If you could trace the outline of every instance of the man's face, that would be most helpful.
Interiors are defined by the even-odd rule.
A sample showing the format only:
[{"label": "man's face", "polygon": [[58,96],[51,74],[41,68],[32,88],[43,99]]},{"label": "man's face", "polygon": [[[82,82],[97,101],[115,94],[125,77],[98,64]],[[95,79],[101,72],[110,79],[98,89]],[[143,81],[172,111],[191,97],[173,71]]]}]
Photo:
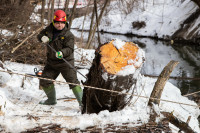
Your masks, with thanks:
[{"label": "man's face", "polygon": [[54,27],[58,30],[62,30],[65,26],[65,22],[54,22]]}]

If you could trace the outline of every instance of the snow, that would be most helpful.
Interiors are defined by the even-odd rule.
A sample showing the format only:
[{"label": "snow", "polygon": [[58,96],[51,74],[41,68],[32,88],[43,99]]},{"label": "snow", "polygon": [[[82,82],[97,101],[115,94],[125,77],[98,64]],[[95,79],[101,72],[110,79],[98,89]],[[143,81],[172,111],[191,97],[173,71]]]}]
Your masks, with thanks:
[{"label": "snow", "polygon": [[5,29],[0,29],[0,31],[1,35],[6,36],[12,36],[14,33]]},{"label": "snow", "polygon": [[[175,0],[177,1],[171,0],[146,0],[134,2],[129,0],[122,1],[114,1],[107,7],[106,14],[102,19],[98,29],[108,32],[125,34],[129,33],[144,36],[157,36],[160,38],[168,38],[174,34],[180,27],[183,22],[193,13],[198,9],[198,6],[190,0]],[[82,29],[83,25],[84,16],[73,20],[72,28],[77,28]],[[133,28],[132,23],[134,22],[145,22],[145,26],[141,28]],[[84,29],[88,31],[90,27],[90,23],[91,13],[86,19],[87,23],[84,24]],[[191,26],[188,31],[193,31],[193,29],[198,27],[199,23],[198,18]],[[123,2],[128,4],[122,5]],[[200,32],[198,28],[196,32]]]},{"label": "snow", "polygon": [[[31,21],[36,23],[41,22],[41,14],[39,14],[34,12],[30,15],[30,19]],[[44,24],[47,25],[48,24],[48,20],[46,19],[44,19]],[[37,6],[36,5],[36,7],[37,7]]]},{"label": "snow", "polygon": [[124,67],[123,66],[122,70],[121,70],[116,74],[119,75],[125,76],[130,74],[134,74],[136,69],[135,66],[132,65],[128,65]]},{"label": "snow", "polygon": [[[38,102],[43,99],[47,99],[43,91],[39,89],[39,80],[36,78],[26,77],[19,75],[13,74],[9,74],[4,72],[0,72],[0,76],[4,79],[0,86],[0,106],[3,107],[1,110],[4,114],[0,116],[0,122],[1,126],[0,128],[5,129],[5,132],[21,132],[34,127],[52,123],[56,124],[60,124],[61,126],[69,129],[73,129],[77,128],[84,129],[89,126],[94,126],[103,127],[107,124],[121,125],[122,123],[126,123],[130,122],[133,124],[130,126],[136,126],[141,125],[149,121],[150,110],[147,105],[148,99],[135,96],[133,98],[130,105],[119,111],[110,112],[106,110],[102,111],[98,114],[81,114],[79,111],[78,101],[74,100],[68,101],[62,100],[58,100],[57,105],[51,106],[39,105]],[[171,112],[180,119],[184,121],[191,115],[190,125],[195,132],[200,132],[197,118],[200,113],[200,111],[196,103],[192,101],[185,97],[181,96],[180,90],[169,82],[168,81],[162,94],[161,99],[170,100],[177,102],[185,103],[190,104],[196,106],[189,106],[173,103],[161,101],[160,106],[156,106],[154,107],[157,113],[164,111]],[[148,78],[143,76],[139,74],[137,78],[138,80],[134,94],[149,97],[154,86],[156,79]],[[26,73],[33,74],[33,69],[36,68],[41,69],[42,66],[23,64],[13,62],[5,61],[3,70],[10,70],[14,72],[22,73]],[[55,83],[57,99],[61,98],[74,97],[74,96],[68,85],[63,83]],[[91,60],[94,55],[94,50],[76,49],[81,51],[83,55],[91,55],[85,57]],[[79,70],[79,71],[85,75],[89,72],[84,68]],[[56,80],[64,81],[61,74]],[[84,80],[82,76],[78,74],[78,80]],[[76,61],[78,60],[79,54],[75,52]],[[162,115],[155,120],[160,121],[163,117]],[[172,129],[178,130],[171,125]],[[91,65],[85,68],[89,68]]]},{"label": "snow", "polygon": [[[63,127],[71,129],[79,128],[84,129],[89,126],[95,126],[102,127],[108,124],[113,124],[120,125],[123,123],[133,122],[132,126],[138,126],[149,121],[150,110],[147,105],[148,99],[136,96],[133,97],[131,104],[120,111],[109,112],[106,110],[102,111],[98,114],[81,114],[79,111],[78,102],[75,100],[70,101],[58,100],[57,105],[51,106],[39,105],[38,102],[43,99],[46,99],[46,96],[42,90],[39,90],[39,80],[36,78],[26,77],[14,74],[9,74],[4,72],[0,72],[0,131],[4,129],[7,132],[21,132],[34,127],[50,123],[59,124]],[[161,37],[171,35],[178,29],[184,20],[198,8],[194,3],[188,0],[175,0],[144,0],[144,4],[140,1],[134,4],[140,5],[140,6],[130,11],[130,14],[124,14],[122,8],[118,8],[119,4],[118,1],[112,2],[108,9],[112,9],[107,14],[107,16],[102,18],[100,29],[104,31],[124,34],[129,33],[140,35],[156,36]],[[194,131],[200,133],[199,123],[197,119],[200,114],[200,111],[195,102],[190,100],[186,97],[182,96],[180,90],[175,86],[167,81],[161,99],[193,105],[196,106],[192,106],[162,101],[159,106],[154,105],[154,108],[158,114],[162,111],[173,112],[174,115],[185,122],[190,115],[191,117],[189,124]],[[173,59],[178,61],[183,65],[178,65],[172,73],[172,76],[176,75],[180,76],[183,69],[190,71],[194,69],[187,64],[187,62],[179,58],[180,55],[176,54],[174,49],[168,47],[162,44],[158,41],[155,47],[154,42],[144,38],[140,38],[140,41],[144,43],[148,41],[149,45],[144,48],[147,59],[143,66],[147,68],[146,71],[150,74],[158,75],[166,64]],[[76,48],[75,53],[75,65],[80,67],[79,72],[85,75],[87,74],[93,60],[95,50],[88,50]],[[139,95],[149,97],[152,91],[156,81],[156,79],[149,78],[139,74],[136,78],[138,79],[134,93],[135,95]],[[4,69],[0,68],[0,70],[10,70],[14,72],[34,74],[33,68],[43,69],[43,66],[30,65],[5,61],[4,64]],[[63,83],[55,83],[57,99],[62,98],[74,97],[74,96],[68,85]],[[72,27],[82,29],[82,21],[84,17],[73,20]],[[132,27],[132,22],[137,22],[145,21],[146,26],[137,30]],[[88,30],[90,26],[90,18],[87,16],[84,29]],[[191,25],[189,31],[193,31],[196,26],[200,22],[198,17],[194,25]],[[32,13],[31,20],[41,21],[37,14]],[[122,72],[126,75],[128,70],[133,72],[134,68],[130,66]],[[174,133],[178,132],[179,129],[172,124],[170,126]],[[115,43],[116,47],[120,47],[124,45],[118,39]],[[1,30],[4,36],[13,34],[6,30]],[[77,73],[79,81],[85,81],[84,77]],[[64,81],[63,77],[60,74],[56,81]],[[138,52],[138,57],[144,56],[144,52]],[[161,116],[156,118],[156,121],[160,121],[164,116],[160,115]],[[102,35],[105,43],[107,40],[106,35]],[[108,76],[106,73],[102,76],[107,80]],[[141,59],[140,57],[137,65],[140,66]],[[157,63],[151,61],[157,57]],[[156,66],[159,66],[157,70],[151,68]],[[135,61],[129,60],[130,64]],[[187,72],[192,76],[195,74]],[[122,40],[128,41],[126,38]],[[120,10],[115,10],[113,9],[122,9]],[[39,117],[37,119],[32,117]],[[127,9],[125,12],[129,12]]]},{"label": "snow", "polygon": [[178,133],[180,129],[173,125],[174,124],[169,123],[170,128],[174,131],[171,133]]},{"label": "snow", "polygon": [[89,69],[90,65],[91,65],[95,55],[94,56],[95,50],[93,49],[89,49],[91,50],[84,49],[84,50],[75,46],[75,55],[76,53],[75,60],[75,65],[81,67],[81,68],[85,68]]},{"label": "snow", "polygon": [[114,40],[113,45],[118,49],[122,48],[124,46],[126,42],[121,40],[117,38],[115,39]]},{"label": "snow", "polygon": [[39,14],[33,13],[32,13],[30,17],[30,20],[33,22],[40,22],[41,20],[41,18]]}]

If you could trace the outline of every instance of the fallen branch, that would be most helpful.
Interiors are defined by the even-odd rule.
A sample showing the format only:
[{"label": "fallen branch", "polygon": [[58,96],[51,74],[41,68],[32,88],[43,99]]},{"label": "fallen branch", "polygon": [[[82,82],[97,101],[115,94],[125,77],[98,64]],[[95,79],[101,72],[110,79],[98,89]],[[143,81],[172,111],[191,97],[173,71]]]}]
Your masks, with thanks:
[{"label": "fallen branch", "polygon": [[30,38],[34,35],[39,32],[44,28],[42,27],[38,28],[35,32],[34,30],[33,33],[29,36],[24,39],[19,45],[14,48],[12,48],[14,49],[10,52],[13,53],[23,44]]},{"label": "fallen branch", "polygon": [[161,113],[167,118],[165,119],[168,119],[170,123],[171,123],[180,129],[179,133],[180,131],[184,131],[186,133],[194,133],[194,132],[190,126],[189,127],[190,115],[189,117],[187,121],[188,122],[184,122],[177,118],[171,113],[165,112]]},{"label": "fallen branch", "polygon": [[155,99],[150,99],[148,103],[149,106],[152,106],[152,103],[157,104],[159,105],[160,101],[159,99],[160,99],[165,85],[170,76],[171,73],[175,67],[179,62],[173,60],[169,62],[165,67],[159,76],[156,82],[150,97],[153,98],[157,98]]},{"label": "fallen branch", "polygon": [[64,129],[60,127],[62,126],[55,124],[51,123],[53,124],[43,124],[42,126],[38,126],[31,129],[27,129],[27,130],[22,132],[22,133],[35,132],[60,132]]},{"label": "fallen branch", "polygon": [[76,98],[70,97],[67,97],[63,98],[59,98],[56,100],[76,100]]},{"label": "fallen branch", "polygon": [[[171,60],[168,64],[167,64],[159,76],[157,81],[156,82],[153,90],[150,97],[151,97],[148,103],[149,106],[152,107],[153,103],[159,105],[162,92],[166,83],[169,78],[171,73],[176,66],[179,62]],[[188,117],[187,122],[184,122],[180,120],[173,115],[173,113],[163,112],[162,113],[168,121],[180,129],[179,132],[184,131],[186,133],[192,133],[194,132],[188,124],[190,120],[191,117]],[[150,120],[155,121],[158,114],[157,115],[154,109],[151,109],[152,112],[150,116]]]}]

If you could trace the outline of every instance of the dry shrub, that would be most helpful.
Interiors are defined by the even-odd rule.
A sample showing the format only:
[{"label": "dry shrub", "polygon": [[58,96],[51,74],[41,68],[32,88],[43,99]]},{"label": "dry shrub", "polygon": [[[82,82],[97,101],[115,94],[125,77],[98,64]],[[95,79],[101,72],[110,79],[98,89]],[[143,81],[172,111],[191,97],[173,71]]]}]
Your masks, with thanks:
[{"label": "dry shrub", "polygon": [[138,1],[139,0],[119,0],[118,2],[118,6],[119,8],[122,12],[123,13],[127,15],[130,14]]},{"label": "dry shrub", "polygon": [[[44,64],[46,59],[46,48],[39,43],[36,37],[37,33],[22,45],[13,53],[11,53],[12,50],[21,43],[24,39],[30,35],[35,31],[41,26],[40,23],[36,23],[31,21],[29,21],[30,16],[32,13],[34,9],[34,5],[30,5],[30,0],[1,0],[0,3],[0,29],[6,29],[13,32],[14,34],[17,30],[17,36],[11,40],[10,40],[4,45],[0,47],[0,54],[1,52],[0,60],[3,61],[7,60],[11,61],[16,62],[31,64]],[[0,43],[3,42],[9,38],[4,36],[0,33],[0,37],[3,36],[0,39]]]},{"label": "dry shrub", "polygon": [[138,21],[136,22],[132,22],[132,26],[133,28],[138,30],[145,27],[146,25],[147,24],[143,21]]},{"label": "dry shrub", "polygon": [[0,27],[1,29],[5,29],[9,30],[14,31],[18,25],[24,25],[29,19],[30,16],[33,11],[34,7],[33,5],[30,5],[30,0],[1,0],[0,3],[0,23],[1,21]]}]

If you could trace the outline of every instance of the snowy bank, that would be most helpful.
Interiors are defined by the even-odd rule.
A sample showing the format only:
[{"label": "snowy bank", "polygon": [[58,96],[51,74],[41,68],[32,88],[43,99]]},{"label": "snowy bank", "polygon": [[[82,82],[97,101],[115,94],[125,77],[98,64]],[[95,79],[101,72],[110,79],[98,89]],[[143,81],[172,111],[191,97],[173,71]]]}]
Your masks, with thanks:
[{"label": "snowy bank", "polygon": [[[199,30],[198,26],[200,22],[200,15],[192,19],[190,23],[185,22],[192,14],[196,12],[199,7],[196,4],[189,0],[175,0],[177,1],[171,0],[154,0],[134,1],[126,0],[124,1],[112,1],[110,5],[107,7],[105,15],[102,18],[99,28],[100,31],[104,31],[114,33],[129,34],[133,34],[143,36],[148,36],[161,38],[172,39],[171,37],[175,34],[176,35],[172,37],[181,37],[185,39],[190,39],[190,40],[199,35]],[[84,16],[73,20],[72,28],[77,28],[82,29],[83,24]],[[86,18],[86,22],[84,24],[84,29],[89,31],[90,25],[91,14]],[[180,32],[179,29],[183,29]],[[98,15],[101,12],[99,11]]]},{"label": "snowy bank", "polygon": [[[137,123],[130,126],[136,126],[141,125],[149,121],[150,110],[147,104],[149,99],[143,98],[139,98],[136,96],[133,97],[131,104],[120,111],[108,112],[107,110],[103,111],[98,114],[81,114],[79,111],[78,102],[75,100],[62,100],[62,98],[67,98],[74,97],[72,92],[69,88],[67,84],[60,84],[56,83],[55,86],[57,94],[58,104],[54,106],[49,106],[39,105],[38,103],[41,99],[45,99],[46,97],[43,91],[39,90],[39,81],[37,78],[25,77],[19,75],[13,74],[9,74],[0,72],[0,77],[6,77],[7,80],[4,80],[4,83],[1,83],[0,90],[0,96],[4,99],[0,106],[5,105],[3,110],[5,114],[0,116],[0,130],[7,132],[21,132],[37,126],[41,126],[44,124],[60,124],[62,128],[73,129],[78,128],[83,129],[90,126],[95,126],[102,127],[108,124],[114,124],[119,125],[123,123]],[[157,112],[161,111],[174,112],[173,114],[180,119],[185,122],[189,115],[191,119],[189,124],[194,131],[200,133],[199,124],[197,118],[200,113],[199,107],[189,106],[167,102],[162,101],[159,107],[157,107]],[[162,94],[161,99],[169,100],[177,102],[185,103],[198,106],[197,104],[185,97],[181,96],[180,90],[169,82],[168,81]],[[138,77],[138,81],[136,85],[135,95],[140,95],[149,97],[151,93],[155,83],[156,79],[148,78],[141,75]],[[8,69],[15,72],[24,73],[33,73],[33,68],[35,67],[40,68],[40,66],[29,65],[11,62],[4,62],[4,70]],[[87,75],[88,70],[82,69],[79,71]],[[94,51],[92,49],[91,53],[87,50],[88,54],[94,54]],[[60,75],[57,80],[64,80]],[[79,81],[82,77],[78,75]],[[80,50],[84,53],[84,49]],[[156,119],[162,119],[162,115],[161,117]],[[175,129],[172,124],[173,129]]]}]

